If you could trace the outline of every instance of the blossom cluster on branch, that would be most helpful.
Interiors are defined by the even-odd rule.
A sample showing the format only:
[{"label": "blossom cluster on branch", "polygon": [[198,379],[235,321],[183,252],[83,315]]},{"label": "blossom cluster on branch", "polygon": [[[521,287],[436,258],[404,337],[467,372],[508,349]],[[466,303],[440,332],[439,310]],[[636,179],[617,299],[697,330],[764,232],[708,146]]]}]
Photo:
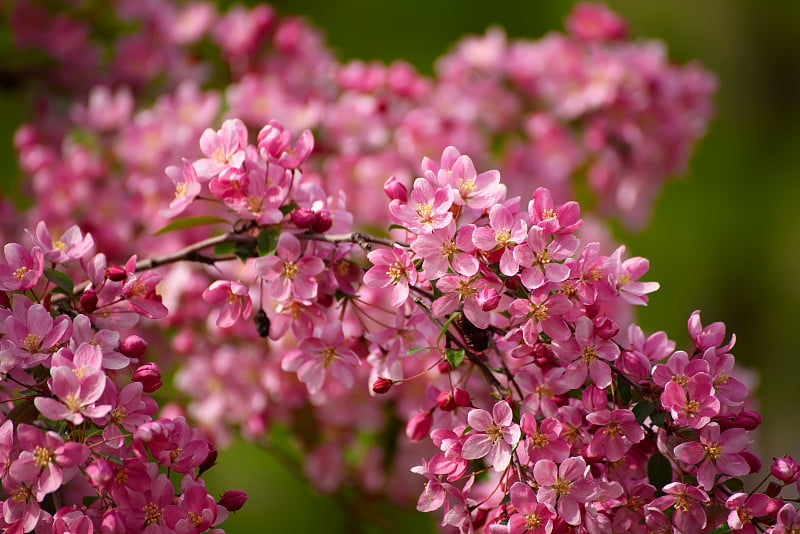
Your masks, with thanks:
[{"label": "blossom cluster on branch", "polygon": [[[421,512],[443,509],[442,526],[491,532],[794,532],[800,517],[782,491],[800,478],[793,458],[776,459],[762,485],[745,492],[740,477],[760,471],[760,461],[748,448],[761,416],[751,410],[722,323],[703,325],[696,311],[687,322],[693,345],[683,352],[664,332],[647,334],[633,322],[633,306],[645,305],[658,283],[643,281],[649,261],[594,239],[609,214],[641,226],[665,177],[680,171],[710,115],[714,78],[697,66],[672,66],[658,43],[629,42],[624,21],[604,7],[579,3],[568,21],[568,35],[551,34],[537,41],[508,40],[499,29],[463,41],[439,60],[434,78],[423,77],[407,64],[338,63],[306,23],[261,6],[218,14],[209,4],[115,1],[102,8],[143,30],[105,44],[109,65],[96,52],[103,33],[81,19],[80,5],[58,13],[21,1],[10,12],[18,45],[45,50],[60,67],[40,76],[71,95],[65,108],[56,93],[43,95],[45,113],[18,131],[14,141],[35,203],[27,212],[29,247],[9,224],[0,272],[0,390],[3,394],[0,445],[4,527],[21,532],[207,532],[243,503],[244,494],[231,491],[215,502],[199,477],[236,431],[295,464],[323,492],[348,487],[401,500],[414,497]],[[146,345],[162,364],[178,365],[174,383],[190,399],[185,409],[172,405],[160,416],[151,394],[161,383],[157,364],[141,361]],[[45,27],[67,28],[72,55],[47,38]],[[79,61],[87,78],[66,76]],[[590,191],[582,207],[569,198]]]}]

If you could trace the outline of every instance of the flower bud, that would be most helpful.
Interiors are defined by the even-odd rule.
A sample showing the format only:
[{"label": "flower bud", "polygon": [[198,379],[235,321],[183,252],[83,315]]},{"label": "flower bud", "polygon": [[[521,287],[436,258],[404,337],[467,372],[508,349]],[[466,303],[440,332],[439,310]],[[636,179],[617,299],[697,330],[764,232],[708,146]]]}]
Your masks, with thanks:
[{"label": "flower bud", "polygon": [[148,362],[139,367],[133,374],[132,381],[138,382],[143,385],[143,391],[150,393],[157,391],[163,384],[161,380],[160,370],[157,364],[150,362]]},{"label": "flower bud", "polygon": [[452,369],[452,367],[448,361],[444,360],[443,360],[437,364],[437,368],[440,373],[442,374],[449,373]]},{"label": "flower bud", "polygon": [[533,348],[534,358],[535,363],[540,366],[549,367],[553,360],[553,354],[552,350],[549,345],[540,342],[535,344]]},{"label": "flower bud", "polygon": [[592,385],[585,388],[582,393],[582,402],[587,409],[593,411],[601,411],[605,409],[608,403],[608,399],[605,390],[593,385]]},{"label": "flower bud", "polygon": [[291,222],[301,229],[309,229],[314,225],[317,219],[317,213],[308,208],[298,207],[292,211],[291,218]]},{"label": "flower bud", "polygon": [[749,473],[758,473],[762,467],[762,463],[760,459],[754,454],[748,451],[743,451],[739,454],[746,460],[750,468]]},{"label": "flower bud", "polygon": [[746,430],[753,430],[761,424],[762,418],[759,413],[751,410],[743,410],[736,416],[735,421],[736,426],[743,428]]},{"label": "flower bud", "polygon": [[453,391],[453,396],[456,403],[459,407],[470,407],[472,404],[470,394],[466,390],[456,387]]},{"label": "flower bud", "polygon": [[495,288],[485,287],[479,291],[476,300],[482,311],[488,312],[496,309],[500,301],[500,295]]},{"label": "flower bud", "polygon": [[144,339],[137,335],[129,335],[126,339],[120,342],[117,350],[129,358],[138,358],[143,355],[147,348],[148,344]]},{"label": "flower bud", "polygon": [[386,181],[384,185],[384,191],[388,198],[392,200],[399,200],[402,202],[406,202],[408,197],[408,191],[405,185],[395,176],[390,176]]},{"label": "flower bud", "polygon": [[277,157],[290,146],[290,132],[286,130],[282,124],[274,120],[272,120],[260,130],[257,137],[257,145],[260,153],[266,153],[274,157]]},{"label": "flower bud", "polygon": [[218,503],[230,512],[235,512],[242,508],[248,499],[248,495],[245,491],[237,490],[229,490],[223,494]]},{"label": "flower bud", "polygon": [[377,394],[384,394],[388,392],[391,388],[393,384],[393,380],[386,378],[380,377],[375,380],[372,386],[372,391]]},{"label": "flower bud", "polygon": [[105,277],[110,280],[117,282],[126,280],[128,275],[127,271],[123,267],[119,266],[108,266],[105,271]]},{"label": "flower bud", "polygon": [[609,339],[615,336],[620,331],[618,326],[609,316],[599,316],[594,319],[595,334],[604,339]]},{"label": "flower bud", "polygon": [[209,442],[209,452],[205,459],[198,467],[198,476],[202,475],[206,471],[210,469],[216,465],[216,461],[218,456],[218,452]]},{"label": "flower bud", "polygon": [[773,498],[777,497],[780,493],[782,489],[782,485],[774,481],[770,481],[764,493],[768,496]]},{"label": "flower bud", "polygon": [[82,310],[88,313],[92,313],[97,309],[98,299],[97,293],[92,289],[86,289],[82,294],[79,300]]},{"label": "flower bud", "polygon": [[800,469],[793,457],[787,455],[780,458],[774,458],[770,471],[773,476],[786,484],[790,484],[796,481],[800,478]]},{"label": "flower bud", "polygon": [[408,421],[406,428],[406,434],[409,439],[414,442],[419,442],[428,436],[432,425],[433,419],[429,410],[415,415]]},{"label": "flower bud", "polygon": [[436,402],[439,409],[443,411],[453,411],[458,407],[455,401],[454,396],[449,390],[443,390],[438,394]]},{"label": "flower bud", "polygon": [[333,223],[332,216],[328,210],[321,210],[316,213],[316,219],[312,226],[312,230],[317,233],[324,233],[332,227]]}]

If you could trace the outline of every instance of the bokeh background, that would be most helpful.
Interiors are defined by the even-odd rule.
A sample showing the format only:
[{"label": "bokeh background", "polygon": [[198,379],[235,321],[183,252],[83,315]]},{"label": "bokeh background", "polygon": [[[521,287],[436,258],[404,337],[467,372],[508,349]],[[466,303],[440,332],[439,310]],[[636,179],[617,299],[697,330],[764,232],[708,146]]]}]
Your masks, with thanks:
[{"label": "bokeh background", "polygon": [[[687,344],[686,320],[692,311],[700,308],[704,322],[723,321],[738,336],[734,352],[740,364],[750,369],[764,422],[758,433],[757,449],[766,461],[786,453],[800,455],[800,407],[796,399],[800,386],[800,100],[800,9],[795,2],[732,0],[649,2],[618,0],[608,4],[625,17],[635,38],[664,40],[673,62],[698,61],[718,76],[717,113],[708,134],[696,148],[687,173],[669,182],[656,204],[649,224],[635,234],[616,227],[616,238],[629,246],[630,253],[651,259],[650,280],[660,281],[661,289],[638,315],[645,330],[666,330],[679,346]],[[535,38],[559,28],[574,2],[511,2],[406,0],[395,4],[365,0],[283,0],[274,3],[280,13],[302,14],[326,33],[328,42],[341,59],[409,60],[423,73],[432,73],[433,62],[466,33],[483,33],[490,24],[503,27],[509,36]],[[345,508],[341,500],[313,493],[278,459],[248,444],[238,443],[220,455],[219,466],[208,473],[209,486],[219,492],[235,487],[250,492],[250,502],[225,525],[228,532],[433,532],[436,518],[389,508],[381,503],[370,503],[372,524],[356,526],[351,518],[360,511]],[[0,183],[17,174],[11,143],[12,131],[31,114],[24,92],[0,82]],[[0,59],[13,55],[6,28],[0,32]]]}]

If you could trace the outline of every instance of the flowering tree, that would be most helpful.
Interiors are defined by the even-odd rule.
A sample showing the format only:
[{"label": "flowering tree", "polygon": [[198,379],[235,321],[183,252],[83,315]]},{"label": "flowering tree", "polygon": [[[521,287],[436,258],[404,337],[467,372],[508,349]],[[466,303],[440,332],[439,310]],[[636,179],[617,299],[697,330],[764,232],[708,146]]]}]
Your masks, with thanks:
[{"label": "flowering tree", "polygon": [[[640,227],[665,178],[681,169],[710,115],[714,78],[697,66],[671,65],[657,44],[628,41],[624,21],[600,5],[580,4],[568,20],[568,33],[535,41],[509,40],[498,30],[464,40],[438,62],[435,77],[423,77],[407,64],[338,63],[306,23],[263,6],[217,14],[211,5],[119,2],[105,6],[113,20],[135,24],[139,31],[109,38],[68,8],[61,13],[21,1],[11,12],[17,42],[55,58],[44,97],[54,108],[18,130],[15,143],[35,204],[16,220],[27,220],[27,236],[9,223],[0,274],[2,413],[0,456],[4,495],[2,525],[12,532],[207,532],[244,504],[242,491],[210,497],[201,477],[235,433],[285,454],[322,492],[355,486],[358,495],[385,494],[398,501],[414,499],[420,512],[442,511],[442,527],[509,532],[793,532],[800,518],[781,492],[800,478],[792,457],[777,459],[761,485],[745,491],[740,477],[761,470],[749,436],[761,421],[736,370],[724,324],[703,324],[697,311],[687,321],[692,345],[681,351],[665,332],[646,333],[634,322],[633,307],[645,305],[659,284],[645,280],[649,264],[604,237],[608,216]],[[174,381],[187,403],[162,408],[148,395],[161,387],[160,365],[178,365]],[[42,37],[42,26],[70,36],[68,48]],[[68,113],[56,111],[66,93]]]}]

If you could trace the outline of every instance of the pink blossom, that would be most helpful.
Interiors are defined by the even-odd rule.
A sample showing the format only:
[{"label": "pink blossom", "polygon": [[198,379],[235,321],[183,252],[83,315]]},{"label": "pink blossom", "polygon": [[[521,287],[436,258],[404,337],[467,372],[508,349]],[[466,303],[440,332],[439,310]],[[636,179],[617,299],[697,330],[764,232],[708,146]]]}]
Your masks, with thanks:
[{"label": "pink blossom", "polygon": [[714,487],[716,475],[721,474],[736,476],[746,475],[751,471],[746,459],[740,454],[749,444],[745,429],[739,428],[733,428],[720,432],[720,426],[716,423],[710,423],[700,430],[699,442],[693,441],[682,443],[675,447],[674,451],[676,458],[688,464],[697,466],[696,476],[700,487],[709,491]]},{"label": "pink blossom", "polygon": [[779,511],[777,515],[777,521],[770,534],[793,534],[800,531],[800,510],[795,509],[791,503],[786,503]]},{"label": "pink blossom", "polygon": [[710,501],[708,494],[700,488],[678,482],[674,482],[664,486],[663,491],[667,494],[653,500],[650,506],[661,511],[673,506],[675,510],[672,519],[674,526],[682,532],[694,532],[705,527],[707,522],[707,517],[703,506]]},{"label": "pink blossom", "polygon": [[481,291],[488,288],[493,288],[498,290],[502,287],[500,281],[494,277],[487,277],[475,278],[453,274],[447,274],[438,279],[437,288],[444,294],[433,302],[432,309],[434,317],[441,317],[457,310],[460,304],[467,319],[478,328],[487,328],[489,324],[490,314],[481,307],[479,296]]},{"label": "pink blossom", "polygon": [[296,372],[298,379],[306,385],[310,394],[315,394],[322,390],[328,372],[343,387],[348,388],[353,385],[355,368],[360,365],[360,361],[355,353],[344,345],[344,337],[341,324],[337,322],[330,322],[324,326],[319,337],[312,337],[304,339],[300,344],[297,351],[290,352],[283,358],[282,367],[285,371]]},{"label": "pink blossom", "polygon": [[711,378],[705,373],[699,373],[692,376],[687,382],[685,388],[675,381],[668,382],[661,396],[661,404],[670,411],[676,424],[699,429],[707,425],[713,417],[720,413],[720,401],[715,397]]},{"label": "pink blossom", "polygon": [[240,317],[245,320],[249,318],[252,312],[252,302],[248,293],[248,287],[238,282],[223,280],[215,280],[207,289],[203,291],[202,297],[204,301],[216,306],[220,306],[216,321],[217,327],[226,328],[233,326]]},{"label": "pink blossom", "polygon": [[14,314],[6,319],[4,324],[6,337],[14,346],[14,351],[22,361],[22,367],[29,367],[40,363],[49,357],[53,350],[70,338],[72,324],[67,315],[60,315],[54,319],[50,313],[40,304],[33,304],[22,297],[16,297],[14,301]]},{"label": "pink blossom", "polygon": [[286,169],[297,169],[311,154],[314,147],[314,138],[309,130],[304,130],[293,146],[290,146],[290,132],[279,122],[272,120],[259,131],[258,138],[258,149],[262,156]]},{"label": "pink blossom", "polygon": [[460,155],[449,169],[443,169],[438,172],[439,183],[444,186],[449,186],[455,191],[454,204],[461,206],[465,205],[476,210],[486,210],[499,203],[506,197],[506,186],[500,183],[500,173],[495,170],[486,171],[480,174],[477,173],[471,158],[465,155]]},{"label": "pink blossom", "polygon": [[96,405],[100,399],[106,386],[106,375],[98,369],[80,367],[84,370],[80,374],[66,366],[56,366],[51,368],[50,389],[58,400],[48,397],[39,396],[34,399],[35,406],[45,417],[55,420],[67,420],[77,425],[83,423],[84,417],[99,418],[107,414],[112,406],[105,404]]},{"label": "pink blossom", "polygon": [[625,246],[620,246],[606,261],[606,266],[612,286],[616,289],[617,295],[630,304],[639,305],[646,305],[648,300],[647,294],[655,291],[661,286],[656,282],[636,282],[639,278],[645,274],[649,268],[649,262],[646,258],[636,257],[622,261],[621,257],[625,250]]},{"label": "pink blossom", "polygon": [[168,313],[167,309],[162,303],[161,296],[156,293],[156,286],[161,280],[163,276],[152,271],[147,271],[137,276],[131,274],[123,286],[122,293],[126,298],[131,310],[144,317],[152,319],[160,319],[166,317]]},{"label": "pink blossom", "polygon": [[178,532],[203,532],[225,520],[228,516],[227,509],[217,504],[209,494],[204,485],[194,480],[189,476],[185,476],[181,484],[181,494],[176,504],[164,506],[164,520],[166,525]]},{"label": "pink blossom", "polygon": [[293,294],[302,299],[312,299],[316,297],[318,284],[315,277],[324,270],[324,262],[318,257],[311,255],[301,255],[301,243],[294,235],[287,233],[281,233],[275,255],[262,256],[253,260],[253,270],[268,282],[268,291],[271,297],[283,302]]},{"label": "pink blossom", "polygon": [[569,457],[559,464],[547,459],[539,460],[534,466],[533,475],[539,487],[537,497],[538,502],[546,504],[556,509],[560,517],[569,524],[576,526],[580,524],[582,515],[580,505],[587,502],[593,498],[596,492],[596,485],[588,476],[588,470],[584,459],[580,457]]},{"label": "pink blossom", "polygon": [[482,409],[471,409],[467,416],[470,425],[476,433],[470,435],[464,443],[462,450],[462,457],[466,459],[476,459],[489,455],[489,462],[495,471],[504,471],[510,463],[512,450],[520,439],[520,428],[518,424],[513,422],[513,415],[510,406],[504,401],[500,401],[493,406],[492,414]]},{"label": "pink blossom", "polygon": [[660,387],[665,387],[669,381],[673,381],[683,387],[687,385],[690,378],[699,373],[709,374],[709,369],[708,362],[702,359],[697,359],[689,360],[688,354],[684,351],[675,351],[669,358],[666,363],[657,365],[652,369],[653,382]]},{"label": "pink blossom", "polygon": [[44,221],[40,221],[37,225],[33,239],[34,243],[42,250],[45,258],[55,263],[63,263],[67,261],[81,259],[89,253],[94,245],[94,240],[90,234],[83,235],[80,229],[77,225],[73,225],[62,234],[60,238],[53,240]]},{"label": "pink blossom", "polygon": [[36,285],[44,272],[44,254],[39,247],[35,246],[29,251],[17,243],[7,243],[4,247],[5,262],[0,262],[0,290],[5,291],[24,290],[29,289]]},{"label": "pink blossom", "polygon": [[514,248],[514,257],[523,269],[520,279],[527,289],[537,289],[547,283],[558,284],[565,281],[570,275],[570,267],[563,261],[572,256],[579,244],[577,237],[570,235],[557,236],[552,242],[549,235],[545,229],[539,226],[532,226],[528,232],[527,242]]},{"label": "pink blossom", "polygon": [[416,178],[408,202],[393,199],[389,205],[389,210],[395,222],[418,234],[430,234],[434,229],[447,227],[453,218],[450,209],[452,202],[452,188],[434,187],[426,178]]},{"label": "pink blossom", "polygon": [[769,506],[772,499],[763,493],[756,493],[749,495],[746,493],[734,493],[725,501],[725,507],[732,511],[728,514],[727,523],[732,530],[746,534],[756,534],[758,531],[752,523],[752,519],[763,517],[769,515]]},{"label": "pink blossom", "polygon": [[466,276],[473,276],[478,272],[479,264],[474,252],[475,248],[471,238],[475,226],[469,225],[460,227],[456,236],[456,228],[455,223],[451,221],[445,228],[436,229],[431,233],[418,236],[411,244],[411,249],[423,259],[423,269],[427,280],[435,280],[445,275],[451,266],[456,273]]},{"label": "pink blossom", "polygon": [[584,41],[600,41],[624,39],[627,35],[628,31],[625,21],[618,15],[603,5],[587,3],[580,3],[575,5],[566,22],[567,28],[572,35]]},{"label": "pink blossom", "polygon": [[242,167],[245,157],[244,149],[247,144],[247,128],[240,119],[230,119],[223,122],[221,129],[216,132],[209,128],[204,131],[200,139],[200,149],[206,157],[197,160],[193,163],[198,179],[207,180],[217,175],[225,169],[230,167],[238,169]]},{"label": "pink blossom", "polygon": [[175,185],[174,197],[170,202],[169,207],[159,211],[159,215],[166,218],[173,217],[183,212],[194,200],[200,193],[201,189],[201,185],[194,167],[190,161],[184,158],[182,170],[175,166],[169,166],[165,169],[165,173]]},{"label": "pink blossom", "polygon": [[638,443],[644,439],[644,433],[641,427],[636,421],[632,410],[617,409],[612,411],[597,411],[587,415],[587,422],[602,427],[595,430],[587,452],[592,456],[605,457],[611,462],[615,462],[623,458],[632,445]]},{"label": "pink blossom", "polygon": [[527,484],[520,482],[515,482],[510,489],[511,502],[517,512],[510,516],[508,522],[509,534],[522,534],[526,533],[537,534],[550,534],[553,528],[554,510],[546,504],[537,501],[535,493]]},{"label": "pink blossom", "polygon": [[564,341],[570,338],[571,332],[563,316],[571,309],[570,303],[564,295],[540,291],[532,291],[529,299],[517,299],[510,304],[509,311],[514,318],[520,318],[524,321],[522,325],[523,336],[526,343],[532,346],[538,341],[539,335],[542,331],[554,340]]},{"label": "pink blossom", "polygon": [[574,388],[581,386],[588,375],[599,388],[607,388],[611,383],[611,368],[607,362],[616,360],[620,353],[619,348],[614,342],[595,336],[593,320],[581,315],[576,324],[574,337],[564,340],[555,340],[552,344],[555,355],[561,359],[570,363],[565,374],[565,380]]},{"label": "pink blossom", "polygon": [[535,417],[532,413],[523,413],[520,425],[522,431],[525,435],[526,451],[530,462],[534,463],[542,459],[547,459],[558,463],[566,459],[570,452],[570,445],[560,436],[562,429],[562,425],[555,417],[547,417],[538,424]]},{"label": "pink blossom", "polygon": [[554,204],[551,193],[548,189],[540,187],[536,189],[528,206],[528,214],[532,224],[541,227],[550,234],[565,234],[572,233],[584,223],[580,218],[580,209],[577,202],[571,201],[558,206]]},{"label": "pink blossom", "polygon": [[726,331],[724,323],[716,322],[709,325],[703,326],[700,317],[700,311],[696,310],[690,316],[688,323],[689,334],[692,340],[699,351],[706,351],[707,349],[714,348],[716,354],[722,354],[727,352],[734,346],[736,339],[735,334],[732,335],[728,343],[723,346]]},{"label": "pink blossom", "polygon": [[477,227],[473,233],[473,242],[478,249],[487,252],[497,250],[502,250],[502,255],[499,264],[501,272],[507,276],[512,276],[518,273],[519,264],[513,253],[514,246],[525,241],[527,236],[527,228],[524,220],[514,217],[509,209],[501,204],[496,204],[491,207],[489,214],[489,227]]},{"label": "pink blossom", "polygon": [[527,394],[523,400],[523,407],[535,414],[541,414],[548,418],[555,415],[558,407],[555,401],[557,396],[568,392],[572,387],[563,379],[566,371],[563,367],[552,367],[544,371],[537,365],[530,365],[516,373],[515,380],[522,390]]},{"label": "pink blossom", "polygon": [[417,271],[407,252],[398,246],[392,248],[373,250],[368,254],[368,258],[373,265],[364,275],[364,284],[370,287],[381,287],[394,286],[392,292],[391,305],[396,308],[401,307],[406,301],[409,295],[409,286],[417,283]]}]

